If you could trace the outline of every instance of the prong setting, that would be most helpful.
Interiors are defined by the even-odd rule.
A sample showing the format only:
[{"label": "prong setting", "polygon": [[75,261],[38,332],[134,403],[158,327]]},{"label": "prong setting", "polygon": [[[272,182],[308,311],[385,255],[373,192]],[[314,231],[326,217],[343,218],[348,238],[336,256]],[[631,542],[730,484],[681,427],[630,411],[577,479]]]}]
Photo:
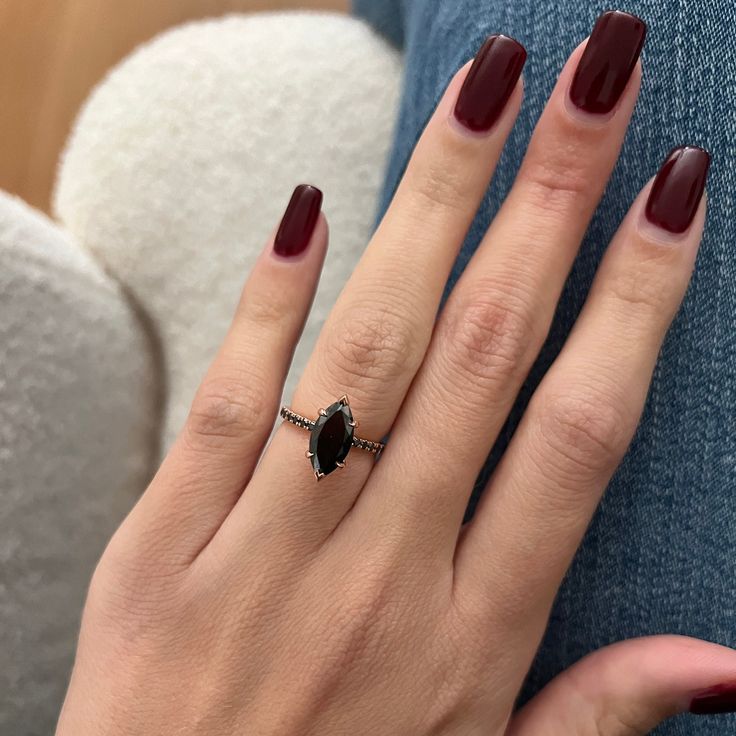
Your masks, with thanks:
[{"label": "prong setting", "polygon": [[320,408],[317,420],[310,419],[293,411],[288,406],[282,406],[280,416],[286,421],[311,433],[309,447],[304,453],[313,468],[315,479],[319,481],[336,470],[346,468],[346,457],[351,447],[369,452],[378,457],[384,448],[384,444],[355,436],[354,430],[360,424],[353,417],[347,395],[343,395],[338,401],[326,408]]}]

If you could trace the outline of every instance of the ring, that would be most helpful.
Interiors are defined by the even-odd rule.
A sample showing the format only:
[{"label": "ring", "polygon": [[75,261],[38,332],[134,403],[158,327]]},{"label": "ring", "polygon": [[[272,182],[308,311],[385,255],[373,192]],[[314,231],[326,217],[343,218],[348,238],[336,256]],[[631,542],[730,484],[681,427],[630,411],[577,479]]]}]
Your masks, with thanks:
[{"label": "ring", "polygon": [[312,420],[294,412],[286,406],[281,407],[280,416],[286,421],[311,432],[309,448],[304,454],[311,463],[315,477],[318,481],[338,469],[344,468],[347,455],[352,447],[370,452],[378,457],[385,447],[384,443],[367,440],[355,436],[356,423],[353,417],[348,398],[345,395],[326,409],[319,409],[319,416],[317,420]]}]

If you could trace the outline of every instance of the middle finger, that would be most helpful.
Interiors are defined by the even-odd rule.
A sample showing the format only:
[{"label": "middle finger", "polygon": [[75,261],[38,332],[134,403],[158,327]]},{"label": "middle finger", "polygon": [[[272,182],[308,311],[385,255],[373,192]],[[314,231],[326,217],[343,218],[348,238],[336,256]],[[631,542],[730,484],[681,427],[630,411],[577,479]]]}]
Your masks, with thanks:
[{"label": "middle finger", "polygon": [[[432,344],[392,433],[392,443],[359,503],[376,515],[389,516],[409,534],[453,547],[473,483],[506,419],[521,386],[546,337],[563,286],[583,236],[615,164],[637,99],[641,74],[638,62],[646,31],[644,22],[632,15],[610,11],[599,18],[589,40],[573,52],[537,126],[515,184],[443,311]],[[399,465],[411,468],[401,494],[393,494],[386,479],[399,474]]]}]

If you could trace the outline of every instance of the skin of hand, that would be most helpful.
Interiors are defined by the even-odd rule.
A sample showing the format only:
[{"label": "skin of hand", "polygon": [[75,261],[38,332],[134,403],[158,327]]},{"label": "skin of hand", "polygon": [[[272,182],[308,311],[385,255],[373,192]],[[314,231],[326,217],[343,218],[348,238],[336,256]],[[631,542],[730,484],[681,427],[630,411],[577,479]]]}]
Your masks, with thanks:
[{"label": "skin of hand", "polygon": [[[702,186],[681,185],[683,157],[705,155],[689,148],[637,198],[603,259],[590,295],[569,340],[540,385],[470,524],[461,525],[473,482],[545,337],[572,261],[614,166],[638,95],[641,72],[637,49],[611,109],[586,97],[577,69],[597,61],[585,43],[573,52],[537,126],[513,188],[437,320],[437,311],[448,274],[490,179],[521,104],[523,49],[509,38],[492,37],[476,58],[456,74],[418,143],[395,198],[323,329],[291,407],[308,416],[347,393],[363,438],[391,437],[380,461],[355,448],[346,467],[316,483],[304,454],[309,434],[284,422],[269,441],[288,366],[316,288],[328,238],[319,190],[301,186],[248,280],[229,331],[195,398],[186,424],[152,483],[111,541],[94,574],[85,608],[77,658],[56,736],[253,735],[549,736],[645,734],[669,716],[689,709],[724,710],[736,683],[736,652],[678,636],[633,640],[596,652],[561,675],[517,712],[514,703],[539,644],[555,594],[602,494],[636,429],[661,342],[687,288],[706,216]],[[691,207],[684,229],[671,218]],[[685,186],[691,199],[673,209]]]}]

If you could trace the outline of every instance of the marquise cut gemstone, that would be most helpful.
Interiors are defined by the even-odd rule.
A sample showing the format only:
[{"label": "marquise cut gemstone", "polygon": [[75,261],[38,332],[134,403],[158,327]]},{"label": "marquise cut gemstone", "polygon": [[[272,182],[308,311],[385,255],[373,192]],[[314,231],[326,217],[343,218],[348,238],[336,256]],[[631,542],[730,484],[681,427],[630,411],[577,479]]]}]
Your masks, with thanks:
[{"label": "marquise cut gemstone", "polygon": [[327,476],[339,467],[338,463],[342,463],[347,456],[352,446],[354,433],[352,412],[347,404],[340,400],[327,408],[324,415],[319,416],[311,433],[309,449],[312,454],[311,459],[312,466],[316,473]]}]

